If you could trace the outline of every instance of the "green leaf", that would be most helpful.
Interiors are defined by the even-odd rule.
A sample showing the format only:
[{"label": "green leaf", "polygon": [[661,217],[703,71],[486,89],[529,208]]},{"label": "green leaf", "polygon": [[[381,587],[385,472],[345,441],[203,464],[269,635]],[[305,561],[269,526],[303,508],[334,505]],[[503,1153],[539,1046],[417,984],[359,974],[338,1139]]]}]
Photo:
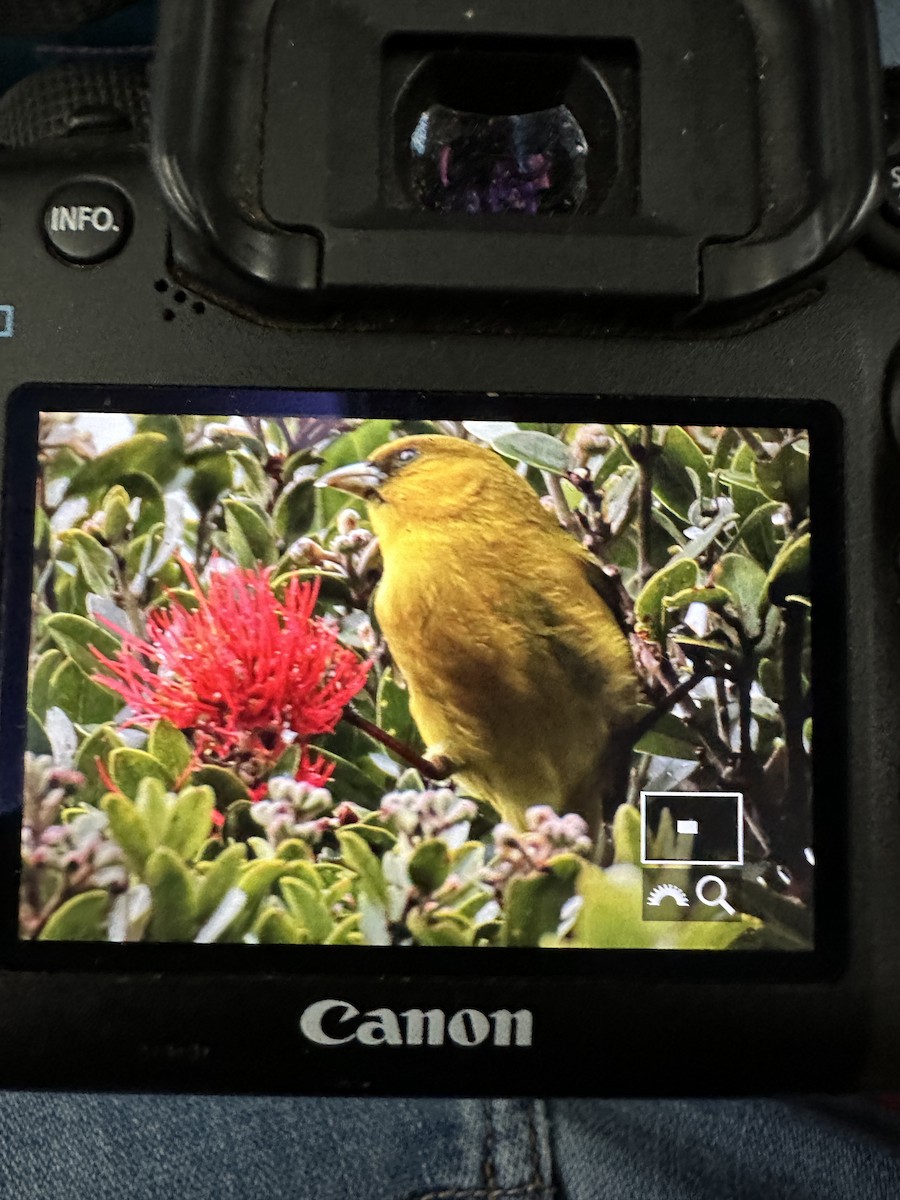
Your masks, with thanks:
[{"label": "green leaf", "polygon": [[149,475],[141,473],[128,473],[121,478],[120,483],[129,497],[140,499],[140,506],[138,516],[134,526],[133,536],[138,537],[146,533],[155,526],[165,522],[165,505],[161,491],[158,485]]},{"label": "green leaf", "polygon": [[805,533],[784,545],[777,555],[767,578],[765,592],[770,602],[781,607],[786,606],[788,596],[796,595],[810,597],[811,534]]},{"label": "green leaf", "polygon": [[381,826],[363,822],[354,824],[353,828],[371,847],[384,850],[389,849],[395,845],[397,840],[395,835]]},{"label": "green leaf", "polygon": [[108,658],[114,658],[120,646],[120,640],[108,629],[87,618],[69,613],[57,613],[47,618],[44,627],[58,647],[89,676],[101,669],[101,664],[90,648],[94,648]]},{"label": "green leaf", "polygon": [[231,489],[233,482],[233,472],[231,462],[227,454],[217,449],[207,451],[193,461],[193,472],[187,486],[187,494],[198,511],[203,514],[208,513],[221,495]]},{"label": "green leaf", "polygon": [[357,945],[362,944],[362,936],[359,930],[359,924],[360,918],[358,913],[349,916],[338,922],[326,941],[326,945]]},{"label": "green leaf", "polygon": [[115,580],[115,560],[111,551],[80,529],[68,529],[59,534],[60,542],[66,554],[71,556],[81,572],[90,591],[102,596],[111,596]]},{"label": "green leaf", "polygon": [[667,432],[661,450],[652,460],[651,480],[653,493],[669,510],[683,519],[687,519],[689,508],[699,497],[697,488],[689,470],[694,472],[704,491],[709,491],[709,470],[707,461],[701,450],[686,431],[678,426],[671,426]]},{"label": "green leaf", "polygon": [[509,421],[497,420],[495,421],[463,421],[462,425],[466,432],[484,442],[490,444],[497,438],[505,434],[514,434],[520,432],[519,426],[515,422]]},{"label": "green leaf", "polygon": [[230,890],[238,884],[241,871],[246,861],[246,847],[242,844],[234,844],[224,849],[215,860],[199,887],[196,903],[196,912],[198,923],[203,924],[210,918]]},{"label": "green leaf", "polygon": [[699,603],[716,610],[730,600],[730,593],[724,587],[704,586],[706,587],[689,588],[665,599],[664,608],[668,611],[682,611],[694,603]]},{"label": "green leaf", "polygon": [[160,779],[148,777],[140,780],[134,805],[145,822],[153,847],[161,843],[170,818],[170,813],[176,799],[166,791],[166,786]]},{"label": "green leaf", "polygon": [[41,719],[30,709],[27,712],[27,724],[26,747],[29,752],[36,755],[52,755],[52,747]]},{"label": "green leaf", "polygon": [[363,838],[350,829],[338,829],[335,835],[339,843],[342,861],[356,873],[362,893],[381,905],[386,906],[388,897],[386,884],[380,862]]},{"label": "green leaf", "polygon": [[109,760],[110,775],[124,795],[135,800],[141,781],[148,777],[158,779],[168,788],[174,785],[174,778],[160,762],[149,753],[129,747],[122,747],[112,751]]},{"label": "green leaf", "polygon": [[261,562],[267,565],[273,564],[275,560],[275,540],[271,527],[265,518],[248,505],[234,499],[227,499],[223,505],[225,511],[226,531],[237,562],[241,567],[252,568]]},{"label": "green leaf", "polygon": [[416,944],[426,946],[438,946],[461,947],[471,946],[475,935],[475,928],[471,921],[457,914],[441,911],[435,914],[425,914],[418,910],[413,910],[407,920],[407,924]]},{"label": "green leaf", "polygon": [[635,746],[635,752],[640,753],[687,761],[696,761],[698,748],[703,742],[679,717],[672,713],[663,713],[657,719],[653,727],[641,737]]},{"label": "green leaf", "polygon": [[49,649],[42,654],[35,665],[32,675],[29,693],[31,708],[39,718],[43,719],[50,704],[50,682],[53,675],[64,660],[64,656],[58,649]]},{"label": "green leaf", "polygon": [[530,947],[539,946],[543,935],[557,932],[562,907],[575,893],[576,882],[585,861],[574,855],[560,855],[549,862],[543,872],[527,878],[513,878],[507,887],[505,907],[506,918],[501,943],[507,946]]},{"label": "green leaf", "polygon": [[129,506],[130,497],[122,485],[118,484],[109,490],[104,498],[102,508],[104,515],[104,534],[107,541],[114,544],[120,541],[125,534],[131,521]]},{"label": "green leaf", "polygon": [[179,459],[183,458],[185,447],[184,430],[181,418],[175,415],[154,413],[140,416],[137,423],[136,430],[137,434],[156,433],[165,437],[171,454]]},{"label": "green leaf", "polygon": [[106,784],[101,780],[96,761],[107,763],[112,751],[124,745],[113,728],[105,724],[97,729],[81,744],[75,759],[75,767],[85,778],[85,783],[79,790],[79,799],[92,804],[98,804],[108,790]]},{"label": "green leaf", "polygon": [[395,422],[387,419],[370,419],[334,440],[322,455],[323,465],[323,473],[347,465],[366,460],[371,453],[381,445],[388,441]]},{"label": "green leaf", "polygon": [[167,482],[174,476],[178,463],[177,447],[173,450],[164,434],[150,432],[138,434],[88,462],[77,471],[71,480],[68,491],[69,496],[87,495],[101,488],[105,490],[133,474],[143,474],[162,483]]},{"label": "green leaf", "polygon": [[182,791],[173,805],[163,843],[187,862],[197,857],[211,830],[211,817],[215,797],[211,787],[187,787]]},{"label": "green leaf", "polygon": [[295,945],[304,944],[309,941],[305,931],[299,923],[288,913],[276,908],[269,908],[261,915],[254,928],[254,932],[259,940],[260,944],[271,945]]},{"label": "green leaf", "polygon": [[285,776],[295,780],[301,760],[301,750],[299,746],[295,745],[286,748],[280,756],[271,772],[270,778]]},{"label": "green leaf", "polygon": [[[265,837],[265,829],[255,821],[253,814],[253,805],[250,800],[240,799],[230,802],[225,812],[224,834],[227,839],[243,842],[248,842],[255,837]],[[221,800],[217,806],[221,808]]]},{"label": "green leaf", "polygon": [[272,887],[284,870],[284,864],[277,860],[253,860],[242,871],[238,885],[247,897],[247,903],[229,927],[227,940],[239,939],[251,927],[262,904],[272,891]]},{"label": "green leaf", "polygon": [[[256,453],[239,453],[230,455],[233,465],[239,467],[243,474],[243,479],[236,475],[235,486],[243,489],[246,495],[261,504],[268,505],[271,496],[272,484],[260,460]],[[263,447],[257,442],[258,453],[264,460],[267,453]]]},{"label": "green leaf", "polygon": [[197,785],[203,785],[211,787],[216,797],[218,808],[224,812],[229,806],[237,801],[243,800],[249,802],[251,798],[246,787],[236,774],[225,768],[213,765],[209,765],[201,768],[192,774],[192,782]]},{"label": "green leaf", "polygon": [[130,866],[137,874],[142,875],[148,859],[153,851],[153,841],[146,821],[132,801],[126,797],[116,793],[107,793],[100,806],[108,817],[110,830],[114,839],[123,850]]},{"label": "green leaf", "polygon": [[639,810],[633,804],[621,803],[615,813],[613,823],[614,862],[641,865],[641,819]]},{"label": "green leaf", "polygon": [[344,801],[355,803],[370,809],[378,807],[383,791],[378,782],[368,777],[362,769],[353,762],[333,752],[325,745],[320,744],[316,749],[336,766],[328,786],[333,795]]},{"label": "green leaf", "polygon": [[754,471],[756,460],[754,452],[750,446],[741,441],[728,470],[721,471],[719,477],[728,487],[736,510],[741,521],[746,521],[753,512],[767,501],[765,494],[759,489]]},{"label": "green leaf", "polygon": [[273,511],[273,523],[276,534],[283,542],[290,543],[308,533],[313,523],[315,511],[315,491],[311,480],[299,479],[287,485],[278,500]]},{"label": "green leaf", "polygon": [[59,707],[76,723],[84,725],[102,724],[112,720],[123,706],[123,702],[118,696],[92,681],[71,659],[65,659],[53,674],[49,687],[50,707]]},{"label": "green leaf", "polygon": [[756,462],[754,468],[755,476],[761,490],[770,500],[788,504],[795,520],[799,520],[806,514],[809,503],[809,456],[793,443],[781,449],[773,460],[765,462]]},{"label": "green leaf", "polygon": [[643,903],[640,867],[623,864],[604,870],[592,864],[585,864],[578,879],[577,891],[583,900],[583,906],[575,925],[570,944],[577,947],[604,949],[643,949],[653,946],[656,933],[651,927],[653,923],[642,921]]},{"label": "green leaf", "polygon": [[288,863],[303,861],[308,862],[312,857],[312,850],[309,844],[298,838],[289,838],[279,843],[277,853],[279,858]]},{"label": "green leaf", "polygon": [[46,513],[41,507],[35,511],[33,543],[36,560],[39,561],[49,554],[51,542],[51,526]]},{"label": "green leaf", "polygon": [[153,914],[148,931],[148,939],[165,942],[178,942],[191,941],[197,930],[195,887],[191,874],[176,854],[167,847],[160,847],[153,852],[146,864],[144,877],[151,890],[153,905]]},{"label": "green leaf", "polygon": [[414,749],[424,749],[424,743],[409,710],[409,693],[407,687],[400,681],[392,667],[386,667],[383,672],[378,684],[376,703],[377,725],[389,734]]},{"label": "green leaf", "polygon": [[333,930],[334,922],[320,891],[297,877],[282,877],[279,884],[280,891],[290,912],[308,934],[308,940],[315,944],[323,944]]},{"label": "green leaf", "polygon": [[689,558],[671,562],[650,578],[639,594],[635,602],[635,615],[639,626],[648,630],[656,641],[660,642],[664,639],[666,630],[665,611],[665,598],[676,595],[688,588],[694,587],[698,581],[699,573],[696,563]]},{"label": "green leaf", "polygon": [[41,941],[106,941],[108,936],[107,921],[110,897],[106,890],[93,890],[78,895],[65,902],[50,918],[39,936]]},{"label": "green leaf", "polygon": [[194,759],[193,749],[184,734],[173,724],[166,720],[160,720],[153,727],[150,733],[147,748],[149,753],[160,762],[174,782],[179,780]]},{"label": "green leaf", "polygon": [[770,567],[778,548],[778,539],[773,518],[784,511],[784,505],[774,502],[766,502],[755,508],[739,528],[736,539],[743,542],[747,549],[766,570]]},{"label": "green leaf", "polygon": [[423,893],[430,894],[438,890],[446,880],[450,871],[450,857],[446,844],[441,840],[436,838],[423,841],[414,851],[408,862],[408,872],[411,880]]},{"label": "green leaf", "polygon": [[527,465],[559,475],[566,473],[572,468],[568,448],[556,438],[540,432],[519,430],[515,432],[505,432],[494,438],[491,443],[495,450],[506,457],[512,458]]},{"label": "green leaf", "polygon": [[717,586],[728,592],[733,610],[740,620],[745,632],[751,637],[756,637],[761,633],[760,610],[764,600],[767,580],[764,570],[753,559],[741,554],[730,553],[723,556],[712,570],[711,578]]},{"label": "green leaf", "polygon": [[691,538],[673,559],[672,563],[697,559],[707,551],[721,534],[735,521],[734,515],[725,513],[716,518],[696,536]]}]

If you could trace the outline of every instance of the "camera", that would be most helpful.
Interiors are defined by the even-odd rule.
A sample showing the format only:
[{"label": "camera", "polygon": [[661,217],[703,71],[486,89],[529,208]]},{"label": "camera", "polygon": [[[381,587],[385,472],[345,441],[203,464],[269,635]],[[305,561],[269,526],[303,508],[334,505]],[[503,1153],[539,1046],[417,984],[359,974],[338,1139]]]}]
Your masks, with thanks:
[{"label": "camera", "polygon": [[4,425],[0,692],[3,1082],[8,1085],[457,1094],[722,1094],[896,1087],[898,1080],[900,718],[892,698],[900,663],[897,603],[899,239],[895,81],[879,67],[874,12],[858,0],[610,0],[602,6],[516,0],[164,0],[149,86],[141,64],[70,66],[16,85],[0,103],[0,393]]}]

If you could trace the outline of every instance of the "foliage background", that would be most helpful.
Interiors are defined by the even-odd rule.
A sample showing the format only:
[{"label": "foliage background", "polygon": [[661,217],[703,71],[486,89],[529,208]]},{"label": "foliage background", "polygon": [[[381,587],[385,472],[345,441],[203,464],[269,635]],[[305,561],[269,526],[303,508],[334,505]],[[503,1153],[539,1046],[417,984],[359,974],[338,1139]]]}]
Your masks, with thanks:
[{"label": "foliage background", "polygon": [[[41,421],[20,922],[25,939],[719,949],[811,946],[809,444],[802,430],[706,427],[470,422],[46,413]],[[593,848],[576,819],[533,809],[525,833],[498,824],[496,814],[450,787],[433,785],[365,729],[374,727],[421,753],[404,689],[370,616],[380,561],[361,503],[312,483],[327,470],[363,459],[388,438],[421,431],[476,439],[500,451],[605,567],[607,597],[630,636],[649,714],[666,708],[635,746],[628,798]],[[319,581],[318,613],[330,619],[343,646],[374,663],[353,707],[361,722],[342,721],[313,745],[334,767],[325,787],[296,779],[301,747],[290,747],[278,763],[213,761],[199,753],[192,733],[161,719],[148,729],[129,728],[121,698],[97,682],[93,647],[113,658],[121,649],[117,628],[143,637],[148,615],[162,605],[196,606],[186,565],[204,582],[229,565],[269,568],[276,595],[294,578]],[[641,790],[743,790],[748,802],[740,922],[643,922],[637,801]],[[664,821],[653,849],[662,858],[675,847],[674,829]]]}]

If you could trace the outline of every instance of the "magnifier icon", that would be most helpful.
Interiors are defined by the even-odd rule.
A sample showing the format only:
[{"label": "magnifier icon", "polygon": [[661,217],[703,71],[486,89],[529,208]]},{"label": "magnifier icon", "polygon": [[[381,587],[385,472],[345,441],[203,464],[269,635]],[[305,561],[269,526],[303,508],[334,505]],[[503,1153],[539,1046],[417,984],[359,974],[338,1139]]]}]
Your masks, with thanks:
[{"label": "magnifier icon", "polygon": [[726,884],[720,877],[713,875],[706,875],[697,882],[695,891],[699,901],[709,907],[720,907],[730,916],[736,915],[736,909],[728,902]]}]

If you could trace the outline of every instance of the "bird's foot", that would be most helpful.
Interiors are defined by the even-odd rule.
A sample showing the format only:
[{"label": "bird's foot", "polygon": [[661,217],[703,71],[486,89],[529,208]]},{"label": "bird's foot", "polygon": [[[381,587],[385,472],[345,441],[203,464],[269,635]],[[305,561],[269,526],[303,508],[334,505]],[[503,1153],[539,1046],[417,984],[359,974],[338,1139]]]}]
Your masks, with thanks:
[{"label": "bird's foot", "polygon": [[441,752],[430,751],[422,760],[421,773],[431,781],[443,781],[448,779],[458,770],[458,766],[446,755]]}]

